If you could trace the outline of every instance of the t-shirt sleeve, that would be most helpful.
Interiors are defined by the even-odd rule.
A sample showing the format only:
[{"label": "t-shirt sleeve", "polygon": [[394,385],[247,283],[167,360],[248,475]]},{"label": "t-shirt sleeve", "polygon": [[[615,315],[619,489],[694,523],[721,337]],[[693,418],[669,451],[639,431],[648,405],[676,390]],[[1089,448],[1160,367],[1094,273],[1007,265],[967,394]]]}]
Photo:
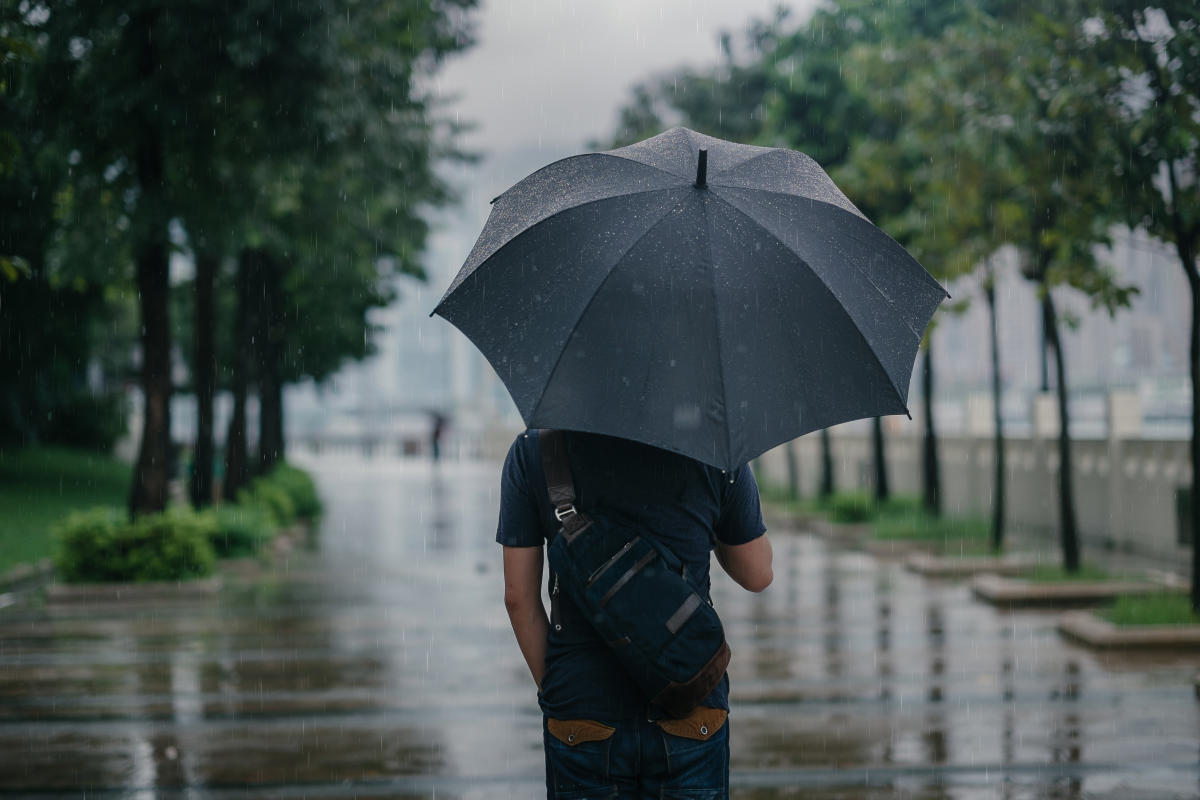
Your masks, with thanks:
[{"label": "t-shirt sleeve", "polygon": [[744,544],[760,536],[766,531],[761,512],[759,492],[753,473],[748,465],[743,465],[735,472],[733,481],[723,480],[721,513],[714,531],[718,540],[725,544],[733,545]]},{"label": "t-shirt sleeve", "polygon": [[539,508],[535,497],[530,493],[529,462],[530,448],[523,446],[530,441],[524,438],[526,434],[520,434],[511,446],[505,460],[501,476],[500,509],[496,540],[501,545],[513,547],[528,547],[541,546],[544,542],[539,521]]}]

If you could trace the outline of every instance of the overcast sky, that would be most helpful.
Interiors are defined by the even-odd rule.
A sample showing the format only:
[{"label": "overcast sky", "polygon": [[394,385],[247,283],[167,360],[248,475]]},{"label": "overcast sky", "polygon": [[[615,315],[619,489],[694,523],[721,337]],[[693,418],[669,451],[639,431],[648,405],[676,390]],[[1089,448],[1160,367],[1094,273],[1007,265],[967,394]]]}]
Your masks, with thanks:
[{"label": "overcast sky", "polygon": [[486,156],[484,162],[457,179],[463,193],[462,204],[441,222],[429,249],[432,282],[454,275],[486,219],[489,200],[532,171],[552,161],[587,150],[586,141],[609,136],[632,86],[652,75],[682,65],[706,66],[720,62],[719,33],[727,29],[738,38],[752,18],[768,19],[780,4],[792,10],[793,18],[805,17],[817,0],[485,0],[475,12],[476,45],[445,63],[435,79],[435,91],[444,98],[457,97],[451,112],[479,126],[462,143]]},{"label": "overcast sky", "polygon": [[477,45],[446,64],[437,80],[442,93],[462,94],[458,107],[464,119],[477,121],[481,125],[470,144],[502,151],[536,144],[579,147],[586,139],[606,135],[613,128],[617,111],[632,85],[653,73],[683,64],[704,65],[719,61],[718,34],[725,29],[740,35],[751,18],[769,18],[777,6],[784,5],[797,15],[816,4],[813,0],[735,0],[486,0],[476,12]]}]

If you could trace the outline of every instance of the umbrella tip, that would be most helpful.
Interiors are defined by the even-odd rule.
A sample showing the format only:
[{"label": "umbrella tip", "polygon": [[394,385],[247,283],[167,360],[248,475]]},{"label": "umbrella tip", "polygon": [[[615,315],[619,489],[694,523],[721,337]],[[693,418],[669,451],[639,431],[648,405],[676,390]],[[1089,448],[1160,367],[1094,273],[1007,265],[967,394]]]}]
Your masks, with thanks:
[{"label": "umbrella tip", "polygon": [[904,412],[909,420],[911,421],[913,419],[910,410],[906,407],[905,406]]},{"label": "umbrella tip", "polygon": [[697,175],[695,183],[696,188],[706,188],[707,157],[707,149],[700,149],[698,154]]}]

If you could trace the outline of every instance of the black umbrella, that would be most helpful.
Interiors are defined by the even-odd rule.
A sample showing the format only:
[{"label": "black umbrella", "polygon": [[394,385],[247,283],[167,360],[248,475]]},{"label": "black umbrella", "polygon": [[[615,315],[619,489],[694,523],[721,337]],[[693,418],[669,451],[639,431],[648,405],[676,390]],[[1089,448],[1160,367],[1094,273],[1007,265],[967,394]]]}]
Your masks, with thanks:
[{"label": "black umbrella", "polygon": [[812,159],[799,152],[731,143],[681,127],[625,148],[562,159],[530,175],[496,198],[484,231],[435,311],[464,332],[496,369],[528,426],[604,433],[645,442],[727,469],[806,432],[858,418],[906,412],[909,379],[922,333],[946,292],[901,246],[867,220]]}]

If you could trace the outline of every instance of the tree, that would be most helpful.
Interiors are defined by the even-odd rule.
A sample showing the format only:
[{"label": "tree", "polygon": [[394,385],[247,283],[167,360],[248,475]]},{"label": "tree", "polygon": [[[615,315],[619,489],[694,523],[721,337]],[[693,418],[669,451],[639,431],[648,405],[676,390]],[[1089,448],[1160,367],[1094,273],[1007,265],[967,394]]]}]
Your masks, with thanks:
[{"label": "tree", "polygon": [[[187,160],[195,138],[210,127],[197,128],[196,123],[210,119],[202,112],[221,86],[222,65],[237,57],[233,44],[252,35],[238,29],[270,8],[268,3],[254,3],[231,9],[200,3],[184,4],[147,0],[116,6],[96,0],[79,0],[38,7],[45,48],[37,95],[60,152],[71,154],[73,164],[60,201],[78,223],[65,231],[77,245],[76,253],[105,253],[109,264],[124,267],[129,253],[140,310],[140,367],[145,419],[129,502],[131,514],[162,509],[166,505],[170,458],[171,337],[167,264],[172,246],[168,225],[178,213],[188,176],[207,167]],[[110,282],[128,273],[114,269],[105,278]]]},{"label": "tree", "polygon": [[1193,554],[1191,596],[1192,608],[1200,614],[1200,513],[1195,512],[1200,473],[1200,295],[1200,31],[1194,3],[1177,0],[1158,0],[1150,4],[1122,1],[1086,6],[1086,23],[1069,28],[1063,42],[1070,55],[1070,79],[1091,90],[1084,99],[1099,103],[1103,122],[1099,132],[1107,146],[1096,152],[1108,177],[1127,191],[1118,204],[1131,228],[1142,228],[1173,247],[1189,285],[1191,300],[1189,371],[1192,397],[1190,450],[1193,508],[1190,530]]},{"label": "tree", "polygon": [[321,148],[313,157],[294,160],[288,169],[272,176],[275,185],[285,184],[288,201],[272,205],[257,220],[266,249],[262,277],[258,371],[261,416],[259,470],[266,470],[283,457],[283,385],[305,378],[324,380],[350,358],[361,358],[371,352],[367,311],[391,302],[396,274],[424,277],[421,258],[428,229],[422,211],[451,201],[453,194],[433,169],[438,160],[471,158],[453,143],[460,126],[441,117],[434,99],[421,87],[421,76],[434,70],[445,58],[472,43],[466,13],[475,0],[447,0],[429,5],[393,1],[364,8],[352,3],[329,19],[330,35],[341,54],[315,102],[314,114],[328,129]]},{"label": "tree", "polygon": [[[861,210],[908,248],[911,242],[887,220],[905,214],[912,205],[913,191],[902,178],[906,168],[887,160],[905,152],[893,146],[903,119],[895,105],[876,102],[877,95],[894,88],[894,77],[888,74],[883,84],[862,80],[868,70],[863,65],[886,51],[904,48],[922,36],[933,36],[960,11],[956,3],[915,6],[895,5],[883,11],[868,0],[842,0],[837,4],[819,8],[807,22],[775,41],[775,49],[765,55],[764,62],[770,64],[770,82],[765,103],[764,141],[803,151],[817,160]],[[882,422],[877,418],[872,421],[873,486],[877,503],[887,500],[890,490]],[[828,435],[822,435],[822,463],[831,464]],[[822,486],[832,491],[832,472],[823,476]]]},{"label": "tree", "polygon": [[[71,203],[63,193],[74,156],[55,138],[56,110],[45,106],[37,91],[48,48],[42,33],[46,9],[37,4],[0,4],[0,207],[5,210],[0,216],[0,443],[22,445],[41,441],[98,449],[108,448],[124,429],[124,411],[120,396],[88,380],[89,365],[119,368],[115,357],[127,328],[117,286],[105,286],[104,274],[113,263],[101,253],[88,260],[86,270],[77,269],[67,256],[60,221],[70,217]],[[109,206],[100,205],[94,217],[110,223]],[[109,234],[119,251],[120,232],[114,228]]]},{"label": "tree", "polygon": [[1058,494],[1063,566],[1070,573],[1080,566],[1079,541],[1073,494],[1068,386],[1060,316],[1051,289],[1062,284],[1082,291],[1094,305],[1112,312],[1127,304],[1136,289],[1118,284],[1112,273],[1097,261],[1095,247],[1107,243],[1110,229],[1116,218],[1115,185],[1095,164],[1105,145],[1100,135],[1101,120],[1090,106],[1086,88],[1071,82],[1063,40],[1073,26],[1083,25],[1085,17],[1069,13],[1057,21],[1033,10],[1021,25],[983,13],[947,32],[939,55],[955,80],[941,83],[941,95],[955,104],[974,143],[973,154],[984,144],[991,150],[982,158],[973,155],[969,162],[977,166],[988,159],[1004,168],[983,171],[982,200],[1006,197],[1004,234],[1022,251],[1022,272],[1035,286],[1041,302],[1043,325],[1054,362],[1060,422],[1058,440]]}]

